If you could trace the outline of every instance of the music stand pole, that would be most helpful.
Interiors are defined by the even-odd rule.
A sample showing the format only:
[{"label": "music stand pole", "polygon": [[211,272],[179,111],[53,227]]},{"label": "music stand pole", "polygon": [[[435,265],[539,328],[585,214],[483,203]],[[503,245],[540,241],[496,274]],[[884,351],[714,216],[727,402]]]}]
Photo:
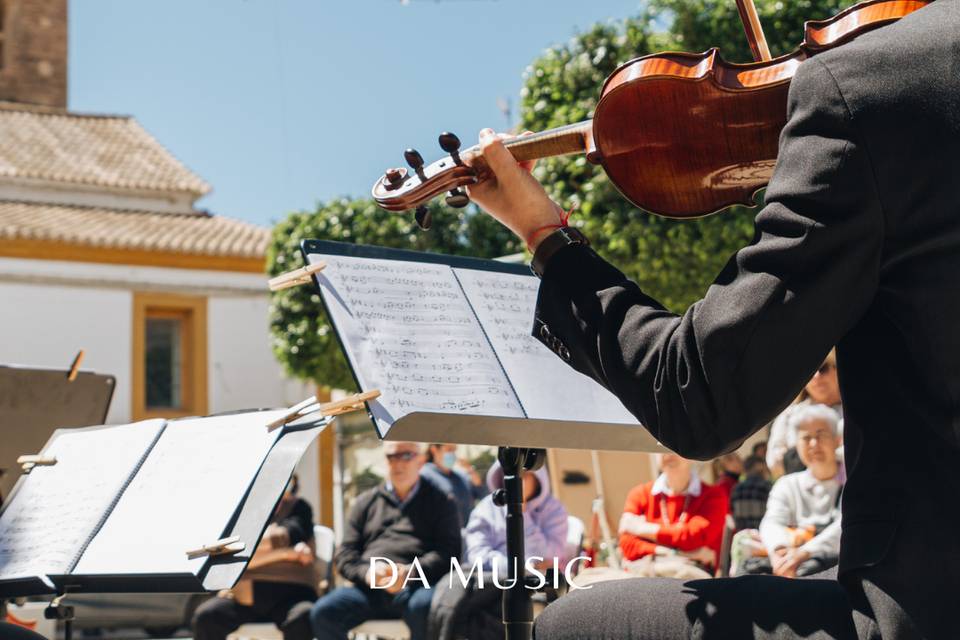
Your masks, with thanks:
[{"label": "music stand pole", "polygon": [[525,561],[524,540],[523,497],[522,472],[526,470],[535,470],[542,466],[546,457],[546,450],[508,447],[499,447],[498,458],[504,473],[504,488],[494,494],[493,499],[496,504],[507,507],[506,522],[506,540],[508,567],[507,583],[509,587],[504,590],[502,597],[502,619],[505,629],[506,640],[528,640],[532,639],[533,610],[530,592],[526,585],[524,566]]}]

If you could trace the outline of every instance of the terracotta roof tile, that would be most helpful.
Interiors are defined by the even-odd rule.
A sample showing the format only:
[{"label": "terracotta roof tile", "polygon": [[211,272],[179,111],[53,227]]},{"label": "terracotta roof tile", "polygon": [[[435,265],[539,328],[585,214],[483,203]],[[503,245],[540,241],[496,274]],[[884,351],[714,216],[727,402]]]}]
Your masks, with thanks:
[{"label": "terracotta roof tile", "polygon": [[5,103],[0,106],[0,176],[58,181],[125,189],[184,192],[200,196],[210,191],[210,186],[181,163],[130,116],[86,115]]},{"label": "terracotta roof tile", "polygon": [[0,240],[35,240],[56,241],[90,247],[169,252],[210,256],[224,256],[246,258],[263,258],[270,238],[270,230],[253,224],[229,218],[201,213],[191,214],[169,214],[66,205],[0,201]]}]

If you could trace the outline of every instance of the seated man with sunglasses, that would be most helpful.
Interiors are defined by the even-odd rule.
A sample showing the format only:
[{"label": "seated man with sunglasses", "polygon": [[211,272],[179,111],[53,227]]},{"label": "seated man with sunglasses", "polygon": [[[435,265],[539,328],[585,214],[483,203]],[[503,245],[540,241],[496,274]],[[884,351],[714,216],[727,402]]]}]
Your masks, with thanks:
[{"label": "seated man with sunglasses", "polygon": [[383,442],[388,466],[388,477],[382,484],[359,495],[355,500],[345,524],[342,543],[334,558],[339,574],[351,582],[353,586],[340,587],[318,600],[311,610],[310,619],[315,637],[319,640],[347,640],[349,630],[370,619],[403,618],[410,630],[412,640],[424,639],[433,590],[429,588],[450,570],[451,559],[461,552],[461,535],[457,506],[449,496],[419,476],[424,460],[420,445],[410,442]]}]

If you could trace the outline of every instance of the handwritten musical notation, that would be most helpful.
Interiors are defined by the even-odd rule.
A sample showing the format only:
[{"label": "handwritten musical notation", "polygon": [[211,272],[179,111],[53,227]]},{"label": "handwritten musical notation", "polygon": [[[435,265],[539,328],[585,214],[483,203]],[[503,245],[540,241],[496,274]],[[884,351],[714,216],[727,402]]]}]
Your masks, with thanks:
[{"label": "handwritten musical notation", "polygon": [[0,519],[0,579],[7,579],[61,574],[67,573],[120,491],[156,438],[163,424],[163,420],[152,420],[136,424],[68,431],[58,434],[44,454],[57,458],[56,465],[35,468],[18,490],[17,496]]},{"label": "handwritten musical notation", "polygon": [[383,393],[379,401],[394,418],[417,411],[523,417],[523,411],[476,317],[448,265],[323,255],[328,265],[319,278],[326,306],[347,348],[347,353],[364,389],[379,388]]},{"label": "handwritten musical notation", "polygon": [[398,260],[319,254],[310,259],[323,259],[328,265],[319,278],[323,297],[362,389],[380,389],[383,394],[373,412],[381,433],[406,414],[417,412],[450,413],[637,425],[637,421],[610,392],[590,378],[577,372],[531,335],[539,282],[534,276]]},{"label": "handwritten musical notation", "polygon": [[532,276],[454,268],[454,272],[471,304],[529,417],[533,418],[638,424],[636,420],[613,394],[590,378],[579,373],[531,335],[540,280]]}]

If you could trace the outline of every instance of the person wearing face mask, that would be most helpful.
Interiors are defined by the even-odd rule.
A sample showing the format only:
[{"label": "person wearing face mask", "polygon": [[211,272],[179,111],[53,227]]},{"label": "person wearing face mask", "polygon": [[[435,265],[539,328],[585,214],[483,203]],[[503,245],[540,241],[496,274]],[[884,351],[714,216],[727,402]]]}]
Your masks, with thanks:
[{"label": "person wearing face mask", "polygon": [[837,371],[835,350],[831,350],[822,364],[801,392],[793,404],[786,408],[772,423],[767,448],[766,456],[767,466],[776,478],[784,474],[803,470],[804,466],[797,453],[794,434],[788,426],[792,415],[805,407],[816,404],[827,405],[836,411],[841,418],[839,425],[839,438],[842,445],[842,419],[843,413]]},{"label": "person wearing face mask", "polygon": [[477,500],[484,497],[488,493],[484,481],[466,459],[458,459],[456,453],[457,445],[435,443],[428,446],[427,461],[421,471],[421,476],[452,497],[457,505],[461,526],[465,526],[468,521],[472,510]]}]

